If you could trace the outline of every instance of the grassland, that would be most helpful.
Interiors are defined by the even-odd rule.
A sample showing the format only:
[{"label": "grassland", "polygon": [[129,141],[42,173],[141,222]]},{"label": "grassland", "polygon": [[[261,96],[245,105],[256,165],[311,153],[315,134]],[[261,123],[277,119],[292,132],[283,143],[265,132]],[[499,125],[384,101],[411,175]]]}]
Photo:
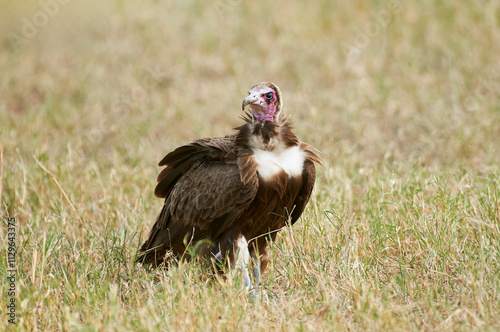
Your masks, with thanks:
[{"label": "grassland", "polygon": [[[70,330],[146,331],[249,330],[500,330],[500,60],[500,3],[495,1],[434,1],[266,2],[124,1],[60,3],[47,1],[28,4],[0,1],[0,143],[3,148],[0,173],[1,186],[0,329],[27,331]],[[266,79],[279,84],[298,137],[319,149],[325,165],[319,171],[314,195],[300,222],[279,234],[263,284],[269,295],[269,305],[249,301],[237,276],[216,280],[203,262],[197,261],[165,271],[150,272],[132,262],[136,251],[163,203],[153,195],[158,162],[170,149],[199,137],[227,135],[239,124],[239,106],[249,87]],[[13,216],[17,221],[16,325],[8,324],[7,219]]]}]

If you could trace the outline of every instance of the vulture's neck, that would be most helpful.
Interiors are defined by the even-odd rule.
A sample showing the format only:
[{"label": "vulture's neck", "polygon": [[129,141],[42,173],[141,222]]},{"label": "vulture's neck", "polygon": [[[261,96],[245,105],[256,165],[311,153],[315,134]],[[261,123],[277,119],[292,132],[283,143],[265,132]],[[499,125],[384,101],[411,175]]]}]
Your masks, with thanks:
[{"label": "vulture's neck", "polygon": [[253,174],[258,173],[261,180],[270,184],[283,196],[284,190],[287,186],[288,177],[302,176],[303,167],[306,156],[306,152],[301,149],[301,146],[290,125],[282,116],[278,121],[274,122],[268,121],[262,123],[255,121],[251,118],[245,118],[247,123],[237,129],[239,130],[236,136],[235,144],[242,149],[238,161],[242,182],[246,184],[251,179]]},{"label": "vulture's neck", "polygon": [[286,149],[290,147],[297,146],[299,142],[293,131],[291,126],[282,115],[277,121],[265,121],[261,122],[249,117],[245,117],[246,124],[238,128],[239,131],[236,138],[236,145],[254,150],[272,151]]}]

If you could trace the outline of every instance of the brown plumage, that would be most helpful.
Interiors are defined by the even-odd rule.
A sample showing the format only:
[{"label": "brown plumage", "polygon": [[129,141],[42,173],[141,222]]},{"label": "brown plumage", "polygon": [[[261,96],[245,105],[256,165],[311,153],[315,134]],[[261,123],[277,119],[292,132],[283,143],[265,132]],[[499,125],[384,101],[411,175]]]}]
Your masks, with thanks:
[{"label": "brown plumage", "polygon": [[158,176],[155,195],[166,200],[145,243],[141,246],[137,260],[145,264],[152,263],[157,266],[165,262],[165,257],[187,257],[186,245],[197,245],[198,254],[228,257],[233,265],[236,258],[236,249],[241,247],[239,239],[247,240],[249,253],[260,262],[260,270],[265,271],[269,258],[267,246],[269,239],[274,240],[278,230],[287,225],[288,220],[292,225],[298,220],[309,200],[315,181],[315,163],[321,164],[320,158],[313,152],[312,147],[298,140],[289,124],[281,114],[282,102],[280,90],[275,84],[268,82],[253,86],[243,104],[243,108],[249,104],[251,111],[243,117],[245,123],[237,129],[237,133],[224,137],[200,139],[176,149],[165,156],[159,165],[165,167]]}]

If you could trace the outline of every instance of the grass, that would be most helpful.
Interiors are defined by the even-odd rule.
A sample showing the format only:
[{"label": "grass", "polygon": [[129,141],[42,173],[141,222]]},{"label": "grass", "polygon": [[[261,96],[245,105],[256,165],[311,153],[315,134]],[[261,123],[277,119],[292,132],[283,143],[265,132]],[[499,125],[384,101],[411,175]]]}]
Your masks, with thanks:
[{"label": "grass", "polygon": [[[205,4],[189,1],[52,3],[52,16],[38,3],[24,5],[2,2],[0,60],[0,143],[4,149],[1,164],[1,246],[7,248],[7,217],[17,218],[17,257],[16,326],[8,323],[7,253],[1,255],[0,330],[174,330],[500,330],[500,169],[500,112],[499,101],[500,5],[496,2],[384,2],[250,3],[223,0]],[[319,149],[325,165],[319,172],[313,197],[300,222],[281,232],[272,248],[272,260],[263,282],[271,300],[267,306],[249,301],[236,274],[218,281],[202,260],[163,271],[150,272],[132,261],[163,203],[153,195],[158,161],[171,149],[197,138],[229,134],[239,123],[239,105],[252,84],[270,79],[280,86],[298,137]],[[27,21],[39,25],[28,39],[22,32]],[[22,38],[20,45],[13,45],[11,32]]]}]

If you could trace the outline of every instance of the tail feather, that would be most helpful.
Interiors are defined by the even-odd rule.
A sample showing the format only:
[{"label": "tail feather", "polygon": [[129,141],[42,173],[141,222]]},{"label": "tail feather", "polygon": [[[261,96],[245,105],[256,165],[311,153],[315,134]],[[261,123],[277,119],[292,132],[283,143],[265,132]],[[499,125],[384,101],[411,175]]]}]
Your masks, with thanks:
[{"label": "tail feather", "polygon": [[151,230],[148,238],[139,249],[136,261],[144,265],[153,263],[157,266],[164,262],[166,253],[170,249],[168,245],[170,241],[169,237],[170,233],[167,228],[170,218],[167,207],[165,204],[158,215],[155,223]]}]

